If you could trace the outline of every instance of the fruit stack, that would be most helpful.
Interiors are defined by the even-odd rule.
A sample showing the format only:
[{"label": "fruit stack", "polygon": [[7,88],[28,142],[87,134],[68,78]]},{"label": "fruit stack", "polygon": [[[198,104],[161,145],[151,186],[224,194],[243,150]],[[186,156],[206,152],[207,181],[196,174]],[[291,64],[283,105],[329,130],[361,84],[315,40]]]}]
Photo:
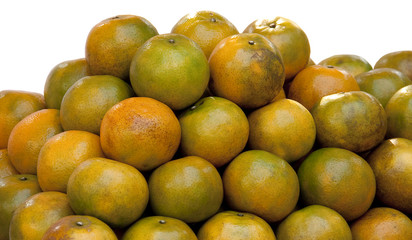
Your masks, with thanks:
[{"label": "fruit stack", "polygon": [[399,51],[386,54],[373,67],[363,58],[356,55],[334,55],[316,64],[310,59],[310,45],[305,32],[293,21],[281,17],[253,21],[242,33],[226,18],[212,11],[201,11],[182,17],[168,34],[160,34],[148,20],[135,15],[122,15],[103,20],[92,28],[86,40],[85,57],[60,63],[52,69],[45,83],[44,94],[3,89],[0,93],[0,225],[0,240],[105,239],[141,240],[170,239],[226,240],[315,239],[412,239],[412,184],[412,51]]}]

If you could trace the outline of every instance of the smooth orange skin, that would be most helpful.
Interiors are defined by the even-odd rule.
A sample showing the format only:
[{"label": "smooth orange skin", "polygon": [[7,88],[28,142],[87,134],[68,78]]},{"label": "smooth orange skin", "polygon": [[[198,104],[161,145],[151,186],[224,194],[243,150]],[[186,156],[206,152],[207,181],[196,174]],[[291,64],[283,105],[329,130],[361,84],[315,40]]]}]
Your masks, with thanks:
[{"label": "smooth orange skin", "polygon": [[49,139],[55,135],[63,131],[60,123],[59,110],[55,109],[43,109],[29,115],[19,122],[13,129],[10,135],[8,146],[8,152],[9,158],[13,165],[19,173],[32,174],[37,174],[37,165],[39,153],[42,147],[46,142]]},{"label": "smooth orange skin", "polygon": [[399,211],[395,209],[386,207],[378,207],[376,208],[372,208],[361,217],[351,224],[351,229],[353,240],[381,239],[388,239],[407,240],[412,239],[412,221],[406,215]]},{"label": "smooth orange skin", "polygon": [[0,149],[7,148],[10,134],[15,125],[25,117],[30,114],[39,110],[46,108],[45,101],[43,95],[38,93],[22,91],[12,90],[4,90],[0,92]]},{"label": "smooth orange skin", "polygon": [[342,69],[351,74],[355,77],[359,74],[372,70],[372,67],[367,60],[360,56],[351,54],[341,54],[339,55],[334,55],[322,60],[317,64],[320,65],[327,66],[329,65],[337,67]]},{"label": "smooth orange skin", "polygon": [[397,137],[406,138],[412,140],[412,85],[408,85],[398,90],[389,100],[385,107],[385,111],[387,116],[388,127],[386,135],[387,138],[392,138]]},{"label": "smooth orange skin", "polygon": [[0,152],[0,178],[1,178],[12,175],[18,174],[18,172],[14,167],[10,161],[8,156],[7,149],[1,149]]},{"label": "smooth orange skin", "polygon": [[403,50],[405,51],[399,51],[388,53],[381,57],[375,64],[374,69],[381,68],[393,68],[402,72],[409,77],[410,80],[412,80],[412,51],[408,50]]}]

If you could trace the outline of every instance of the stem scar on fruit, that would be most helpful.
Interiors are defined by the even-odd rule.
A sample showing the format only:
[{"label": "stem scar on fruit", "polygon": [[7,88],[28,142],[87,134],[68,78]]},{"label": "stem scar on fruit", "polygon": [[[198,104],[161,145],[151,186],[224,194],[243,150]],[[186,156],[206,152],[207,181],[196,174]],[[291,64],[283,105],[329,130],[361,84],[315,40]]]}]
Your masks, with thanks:
[{"label": "stem scar on fruit", "polygon": [[75,223],[77,224],[76,225],[80,227],[83,226],[83,223],[79,221]]},{"label": "stem scar on fruit", "polygon": [[248,42],[250,45],[254,45],[256,43],[252,40],[250,40]]},{"label": "stem scar on fruit", "polygon": [[167,222],[164,220],[159,220],[160,225],[161,224],[165,224]]},{"label": "stem scar on fruit", "polygon": [[175,44],[175,40],[173,39],[169,39],[169,41],[168,39],[169,43],[173,44],[174,42]]}]

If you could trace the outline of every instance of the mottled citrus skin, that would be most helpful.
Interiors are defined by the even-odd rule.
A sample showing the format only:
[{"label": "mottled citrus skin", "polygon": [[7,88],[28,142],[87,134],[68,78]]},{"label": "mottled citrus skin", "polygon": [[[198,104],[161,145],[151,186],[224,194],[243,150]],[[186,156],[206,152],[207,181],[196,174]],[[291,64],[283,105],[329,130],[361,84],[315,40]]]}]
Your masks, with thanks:
[{"label": "mottled citrus skin", "polygon": [[77,215],[71,215],[62,218],[49,227],[43,236],[42,240],[70,239],[83,240],[116,240],[118,239],[112,229],[106,224],[100,220],[96,218],[91,216]]},{"label": "mottled citrus skin", "polygon": [[341,54],[339,55],[334,55],[322,60],[317,64],[320,65],[327,66],[329,65],[337,67],[342,69],[351,74],[355,77],[359,74],[372,70],[372,67],[367,60],[360,56],[351,54]]},{"label": "mottled citrus skin", "polygon": [[12,90],[2,90],[0,93],[0,149],[7,148],[8,144],[8,140],[11,132],[15,125],[25,117],[30,114],[39,110],[46,108],[45,101],[43,95],[38,93],[22,91]]},{"label": "mottled citrus skin", "polygon": [[406,75],[412,80],[412,51],[408,50],[403,50],[405,51],[399,51],[388,53],[381,57],[375,64],[374,69],[381,68],[393,68],[402,72]]},{"label": "mottled citrus skin", "polygon": [[412,85],[408,85],[398,90],[389,100],[385,107],[386,115],[387,115],[388,129],[386,135],[387,138],[392,138],[397,137],[406,138],[412,140]]},{"label": "mottled citrus skin", "polygon": [[10,161],[8,156],[7,149],[1,149],[0,152],[0,178],[16,174],[18,174],[18,172],[14,167]]},{"label": "mottled citrus skin", "polygon": [[367,159],[374,172],[376,177],[377,191],[376,196],[387,206],[395,208],[406,214],[412,214],[412,164],[411,160],[412,154],[412,141],[404,138],[392,138],[394,139],[389,139],[380,144],[375,150],[368,155]]},{"label": "mottled citrus skin", "polygon": [[223,97],[234,102],[241,107],[251,109],[260,107],[268,103],[279,93],[283,86],[285,77],[284,65],[279,52],[273,44],[265,37],[256,33],[241,33],[223,39],[214,49],[209,59],[211,78],[209,85],[210,90],[217,96]]},{"label": "mottled citrus skin", "polygon": [[352,239],[350,228],[343,217],[335,211],[327,207],[319,205],[311,205],[296,211],[289,215],[286,219],[281,222],[276,231],[276,235],[279,240],[327,240],[331,239],[348,240]]},{"label": "mottled citrus skin", "polygon": [[273,19],[264,19],[256,20],[246,27],[243,33],[259,33],[266,37],[276,46],[280,53],[285,67],[285,77],[287,81],[293,79],[293,77],[307,65],[310,57],[310,45],[306,34],[295,22],[283,17],[276,17]]},{"label": "mottled citrus skin", "polygon": [[41,189],[38,183],[36,175],[23,174],[25,175],[14,175],[0,178],[0,240],[9,240],[9,229],[10,221],[14,212],[20,204],[22,204],[26,199],[35,194],[41,192]]},{"label": "mottled citrus skin", "polygon": [[227,19],[223,16],[215,12],[211,11],[199,11],[187,14],[180,19],[174,26],[170,32],[184,35],[195,41],[202,49],[206,57],[208,58],[215,47],[221,40],[229,36],[239,33],[236,27]]},{"label": "mottled citrus skin", "polygon": [[219,213],[215,215],[203,224],[199,230],[197,236],[199,240],[213,240],[217,239],[224,240],[247,240],[251,239],[258,240],[275,240],[276,238],[270,225],[261,218],[253,214],[249,213],[238,212],[232,211],[225,211]]},{"label": "mottled citrus skin", "polygon": [[192,229],[184,222],[178,219],[169,217],[161,216],[150,216],[141,219],[128,228],[126,232],[122,238],[122,240],[160,240],[164,239],[171,240],[197,240],[196,236]]},{"label": "mottled citrus skin", "polygon": [[125,227],[137,220],[141,216],[147,205],[149,196],[147,183],[143,175],[136,169],[129,165],[116,161],[104,158],[91,158],[81,163],[73,172],[70,176],[68,183],[67,192],[70,203],[75,213],[79,215],[87,215],[96,217],[113,227]]},{"label": "mottled citrus skin", "polygon": [[142,17],[131,15],[121,15],[106,19],[95,25],[90,31],[87,38],[86,43],[85,57],[92,75],[110,75],[118,77],[124,80],[128,81],[130,64],[133,57],[137,49],[148,39],[158,34],[157,30],[149,21]]},{"label": "mottled citrus skin", "polygon": [[406,215],[399,211],[395,209],[386,207],[378,207],[376,208],[372,208],[361,217],[351,224],[351,229],[353,240],[374,239],[388,239],[407,240],[412,239],[412,221]]}]

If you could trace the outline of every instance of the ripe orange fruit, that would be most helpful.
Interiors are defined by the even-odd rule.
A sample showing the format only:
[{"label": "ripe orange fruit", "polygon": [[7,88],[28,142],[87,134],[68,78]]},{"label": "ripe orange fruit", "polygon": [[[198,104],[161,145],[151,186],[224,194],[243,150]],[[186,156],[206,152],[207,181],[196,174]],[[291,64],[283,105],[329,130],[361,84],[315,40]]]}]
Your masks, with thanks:
[{"label": "ripe orange fruit", "polygon": [[1,177],[0,180],[0,240],[9,240],[9,231],[10,221],[12,217],[13,213],[19,205],[23,203],[26,199],[35,194],[42,191],[41,190],[35,175],[10,175],[12,176]]},{"label": "ripe orange fruit", "polygon": [[351,74],[351,75],[355,77],[359,74],[372,70],[372,67],[367,60],[360,56],[351,54],[341,54],[339,55],[334,55],[322,60],[318,64],[318,65],[327,66],[332,66],[340,68]]},{"label": "ripe orange fruit", "polygon": [[15,210],[11,219],[9,232],[10,236],[10,240],[41,240],[44,234],[50,226],[61,218],[73,214],[72,210],[70,207],[67,195],[63,193],[49,191],[51,192],[40,192],[30,197]]},{"label": "ripe orange fruit", "polygon": [[412,51],[408,50],[403,50],[405,51],[397,51],[388,53],[383,56],[376,62],[374,67],[375,69],[380,68],[393,68],[402,72],[406,75],[412,80]]},{"label": "ripe orange fruit", "polygon": [[412,164],[411,160],[412,154],[412,141],[408,139],[400,138],[387,139],[382,143],[368,155],[367,159],[376,177],[377,190],[376,195],[386,205],[397,209],[407,214],[412,214]]},{"label": "ripe orange fruit", "polygon": [[18,174],[18,172],[14,167],[10,161],[8,156],[7,149],[1,149],[0,152],[0,178],[6,177],[12,175]]},{"label": "ripe orange fruit", "polygon": [[234,159],[230,163],[225,170],[222,177],[224,186],[225,200],[232,209],[239,211],[243,211],[255,214],[269,222],[275,222],[281,220],[289,214],[295,207],[299,197],[299,184],[297,176],[292,167],[284,160],[271,153],[261,150],[250,150],[240,154]]},{"label": "ripe orange fruit", "polygon": [[285,99],[286,97],[285,90],[282,88],[278,94],[273,98],[271,102],[274,102],[278,100]]},{"label": "ripe orange fruit", "polygon": [[40,150],[46,141],[55,135],[63,131],[60,123],[59,110],[53,109],[44,109],[35,112],[27,116],[16,125],[11,132],[8,144],[8,152],[9,158],[14,167],[21,173],[30,174],[37,174],[37,163]]},{"label": "ripe orange fruit", "polygon": [[88,75],[88,66],[86,61],[83,57],[79,59],[69,60],[60,63],[53,68],[50,72],[46,80],[44,88],[44,96],[47,108],[60,109],[61,102],[66,91],[79,79]]},{"label": "ripe orange fruit", "polygon": [[131,84],[138,97],[151,97],[164,103],[174,110],[180,110],[189,106],[198,100],[206,90],[209,80],[210,75],[208,62],[202,50],[194,41],[183,35],[179,34],[164,34],[153,37],[149,40],[137,50],[131,63],[130,70],[130,78]]},{"label": "ripe orange fruit", "polygon": [[239,33],[235,26],[227,19],[223,16],[215,12],[211,11],[196,11],[198,12],[191,13],[184,16],[175,24],[170,33],[175,33],[184,35],[195,41],[199,45],[203,51],[206,57],[208,58],[215,47],[220,41],[226,37]]},{"label": "ripe orange fruit", "polygon": [[103,222],[95,217],[89,216],[72,215],[70,216],[66,216],[60,219],[48,228],[48,229],[43,236],[42,240],[70,239],[83,240],[118,240],[115,234],[111,228]]},{"label": "ripe orange fruit", "polygon": [[155,215],[166,216],[179,219],[187,223],[200,222],[210,217],[216,213],[220,207],[223,200],[223,189],[221,177],[216,169],[211,163],[204,159],[196,156],[189,156],[168,162],[155,169],[149,179],[150,204]]},{"label": "ripe orange fruit", "polygon": [[131,15],[119,15],[104,20],[95,25],[89,32],[86,42],[86,60],[92,75],[111,75],[122,79],[128,81],[130,65],[132,59],[137,49],[146,41],[150,38],[158,34],[157,30],[149,21],[142,17]]},{"label": "ripe orange fruit", "polygon": [[45,103],[43,95],[36,93],[23,91],[9,90],[0,91],[0,149],[7,148],[9,136],[11,132],[15,125],[25,117],[30,114],[37,111],[46,108]]},{"label": "ripe orange fruit", "polygon": [[136,169],[129,165],[116,161],[104,158],[90,158],[78,165],[70,176],[67,187],[67,192],[70,204],[75,213],[79,215],[88,215],[96,217],[113,227],[125,227],[132,223],[141,216],[147,205],[149,196],[147,183],[143,175]]},{"label": "ripe orange fruit", "polygon": [[391,138],[397,137],[406,138],[412,140],[412,85],[408,85],[396,91],[394,95],[390,98],[385,108],[386,113],[387,117],[387,124],[388,124],[386,137]]},{"label": "ripe orange fruit", "polygon": [[335,211],[327,207],[319,205],[311,205],[291,213],[286,219],[281,222],[277,229],[276,233],[277,239],[282,240],[304,239],[307,240],[327,240],[331,239],[348,240],[352,239],[350,228],[343,217]]},{"label": "ripe orange fruit", "polygon": [[303,162],[300,166],[298,172],[299,181],[301,189],[301,197],[305,204],[310,205],[317,204],[326,206],[338,212],[348,221],[355,219],[365,213],[371,205],[375,197],[376,187],[374,174],[371,168],[365,160],[354,153],[344,149],[336,148],[322,148],[311,153]]},{"label": "ripe orange fruit", "polygon": [[310,45],[306,34],[295,22],[283,17],[277,17],[273,19],[266,19],[256,20],[246,27],[243,33],[259,33],[266,37],[276,46],[280,53],[284,64],[286,80],[291,80],[301,70],[306,67],[310,57]]},{"label": "ripe orange fruit", "polygon": [[395,209],[384,207],[380,207],[376,208],[372,208],[361,217],[351,224],[351,228],[353,240],[374,239],[387,239],[408,240],[412,239],[412,222],[406,215],[399,211]]},{"label": "ripe orange fruit", "polygon": [[127,98],[134,96],[134,93],[130,85],[119,78],[108,75],[99,75],[97,76],[87,76],[80,79],[69,88],[63,98],[60,110],[60,117],[62,126],[65,131],[72,130],[81,130],[90,132],[98,135],[100,131],[100,125],[105,113],[115,104]]},{"label": "ripe orange fruit", "polygon": [[387,123],[385,111],[377,99],[368,93],[361,91],[348,92],[333,94],[324,97],[310,110],[315,121],[317,133],[317,141],[324,147],[335,147],[344,148],[354,152],[363,152],[371,149],[378,144],[384,139],[387,127]]},{"label": "ripe orange fruit", "polygon": [[82,162],[93,157],[104,157],[104,155],[100,145],[100,138],[96,135],[85,131],[71,130],[70,131],[66,131],[56,135],[49,139],[43,146],[39,154],[37,168],[38,181],[43,191],[55,191],[66,192],[69,178],[74,169]]},{"label": "ripe orange fruit", "polygon": [[282,99],[260,108],[251,113],[248,117],[250,128],[249,145],[251,149],[255,149],[264,150],[272,153],[289,162],[295,161],[307,154],[311,150],[316,138],[316,132],[315,123],[309,111],[302,104],[290,99]]},{"label": "ripe orange fruit", "polygon": [[158,101],[151,98],[141,97],[134,97],[122,101],[114,105],[105,115],[101,123],[100,138],[103,151],[108,158],[114,159],[131,165],[142,171],[150,170],[172,159],[180,144],[181,132],[179,121],[171,109],[166,105]]},{"label": "ripe orange fruit", "polygon": [[192,229],[184,222],[178,219],[162,216],[150,216],[141,219],[136,222],[128,228],[126,232],[122,238],[122,240],[155,240],[159,239],[176,240],[197,240],[196,236]]},{"label": "ripe orange fruit", "polygon": [[244,148],[247,142],[249,134],[249,124],[246,116],[242,109],[232,102],[226,99],[218,97],[207,97],[200,100],[194,105],[188,109],[179,116],[179,120],[181,127],[182,137],[180,147],[184,155],[188,156],[192,155],[201,157],[209,161],[216,167],[220,167],[227,163],[239,154]]},{"label": "ripe orange fruit", "polygon": [[307,67],[299,72],[291,83],[287,96],[289,98],[297,101],[307,108],[309,111],[323,96],[341,92],[356,91],[360,90],[355,78],[350,74],[343,70],[331,66],[329,67],[317,65]]},{"label": "ripe orange fruit", "polygon": [[217,96],[223,97],[232,101],[243,108],[257,108],[270,102],[280,91],[284,83],[285,76],[284,67],[280,53],[272,43],[265,37],[256,33],[242,33],[225,38],[219,42],[211,54],[209,60],[211,79],[209,83],[210,90]]},{"label": "ripe orange fruit", "polygon": [[249,213],[238,212],[232,211],[224,211],[219,213],[218,213],[211,218],[206,221],[201,227],[197,235],[199,240],[213,240],[217,239],[222,240],[247,240],[251,239],[258,240],[275,240],[276,238],[270,225],[261,218],[253,214]]}]

